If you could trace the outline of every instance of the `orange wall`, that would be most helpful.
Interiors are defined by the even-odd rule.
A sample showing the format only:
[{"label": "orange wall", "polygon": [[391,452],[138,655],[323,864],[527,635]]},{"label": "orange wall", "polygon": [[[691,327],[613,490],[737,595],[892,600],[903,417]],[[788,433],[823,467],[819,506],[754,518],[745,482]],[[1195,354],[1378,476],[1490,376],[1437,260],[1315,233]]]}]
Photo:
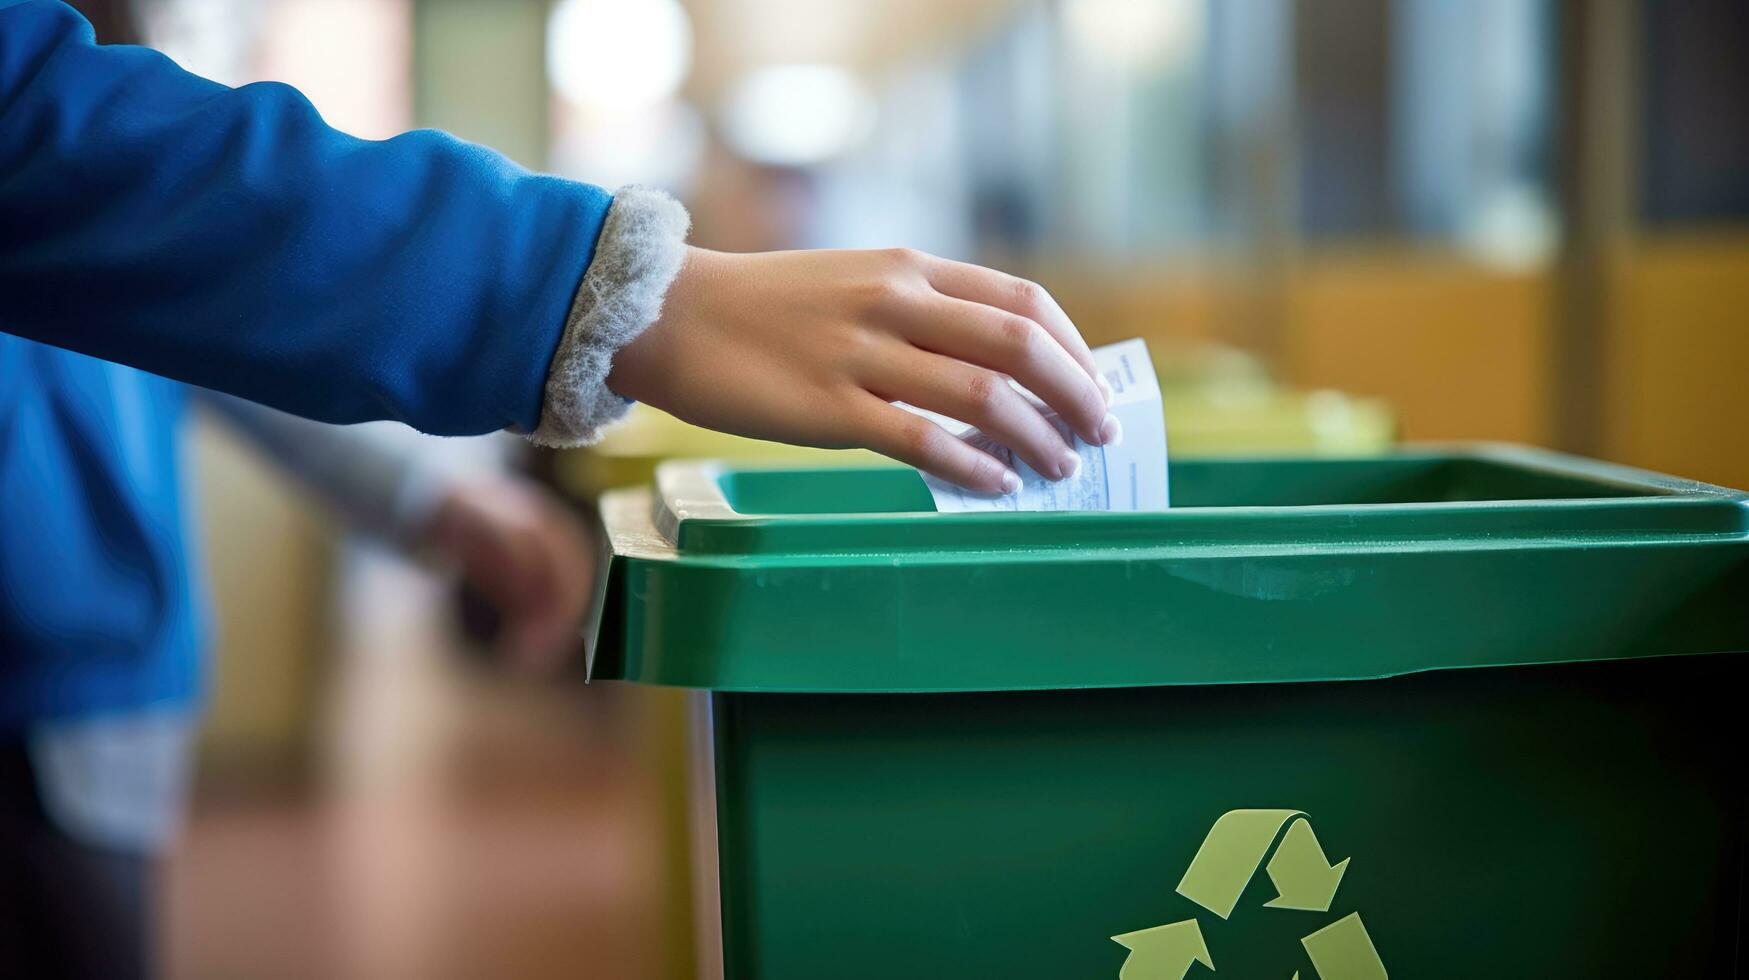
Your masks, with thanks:
[{"label": "orange wall", "polygon": [[1173,270],[1138,268],[1096,277],[1061,266],[1037,271],[1093,344],[1140,335],[1159,342],[1214,341],[1267,352],[1272,346],[1267,319],[1281,320],[1279,375],[1296,386],[1333,388],[1386,399],[1399,412],[1405,439],[1492,439],[1545,444],[1552,438],[1551,371],[1553,292],[1548,272],[1502,272],[1448,255],[1370,250],[1362,252],[1314,253],[1299,258],[1274,299],[1220,263],[1186,264]]},{"label": "orange wall", "polygon": [[[1291,385],[1334,388],[1385,399],[1398,411],[1405,439],[1495,439],[1548,445],[1554,440],[1555,383],[1562,368],[1555,344],[1556,287],[1550,269],[1514,271],[1485,267],[1460,256],[1382,249],[1307,253],[1296,261],[1281,290],[1284,320],[1279,371]],[[1609,290],[1614,302],[1601,337],[1603,369],[1598,405],[1602,456],[1673,474],[1749,489],[1749,234],[1650,238],[1635,242],[1615,265]],[[1094,343],[1143,334],[1153,340],[1218,341],[1254,347],[1257,337],[1246,329],[1247,315],[1270,309],[1218,264],[1080,275],[1063,266],[1038,271]]]},{"label": "orange wall", "polygon": [[1143,266],[1114,271],[1095,271],[1065,263],[1047,263],[1041,268],[1027,269],[1018,262],[999,266],[1035,277],[1046,286],[1092,344],[1097,345],[1142,335],[1152,341],[1187,342],[1210,341],[1234,342],[1231,326],[1236,292],[1220,273],[1201,264],[1175,267]]},{"label": "orange wall", "polygon": [[1285,374],[1293,383],[1385,398],[1398,409],[1405,439],[1495,439],[1546,445],[1553,433],[1550,400],[1552,285],[1546,272],[1506,272],[1481,267],[1452,257],[1380,254],[1308,256],[1299,263],[1289,287]]},{"label": "orange wall", "polygon": [[1603,426],[1606,455],[1644,467],[1731,486],[1749,489],[1749,236],[1644,240],[1622,259],[1618,276],[1620,306],[1607,341]]}]

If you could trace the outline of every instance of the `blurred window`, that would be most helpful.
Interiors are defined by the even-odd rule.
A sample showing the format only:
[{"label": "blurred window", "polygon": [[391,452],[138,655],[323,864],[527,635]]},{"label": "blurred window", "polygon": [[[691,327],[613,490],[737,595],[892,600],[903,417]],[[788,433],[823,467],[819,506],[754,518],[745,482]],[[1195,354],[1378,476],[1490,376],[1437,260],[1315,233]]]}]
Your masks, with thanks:
[{"label": "blurred window", "polygon": [[1544,258],[1552,248],[1555,225],[1550,167],[1553,135],[1549,109],[1554,85],[1553,10],[1547,0],[1323,0],[1295,7],[1294,50],[1299,226],[1307,238],[1399,237],[1455,244],[1492,259],[1517,261]]},{"label": "blurred window", "polygon": [[[1008,250],[1118,254],[1197,250],[1291,231],[1315,241],[1351,238],[1424,239],[1511,261],[1541,259],[1554,244],[1550,167],[1554,41],[1550,0],[1032,0],[960,56],[958,82],[972,230],[978,239]],[[886,114],[887,124],[904,125],[903,112]]]},{"label": "blurred window", "polygon": [[1639,153],[1641,221],[1653,226],[1704,224],[1749,218],[1749,117],[1742,104],[1749,87],[1749,5],[1738,0],[1683,0],[1677,3],[1641,0],[1639,12],[1643,75]]},{"label": "blurred window", "polygon": [[1385,233],[1397,227],[1398,199],[1391,157],[1390,3],[1385,0],[1323,0],[1316,12],[1297,7],[1293,26],[1296,135],[1297,139],[1299,222],[1304,234],[1315,237]]},{"label": "blurred window", "polygon": [[1170,249],[1204,241],[1211,233],[1209,165],[1206,156],[1207,34],[1212,7],[1204,0],[1063,0],[1025,5],[1004,29],[973,48],[962,64],[959,83],[975,231],[980,239],[1004,248],[1102,253]]}]

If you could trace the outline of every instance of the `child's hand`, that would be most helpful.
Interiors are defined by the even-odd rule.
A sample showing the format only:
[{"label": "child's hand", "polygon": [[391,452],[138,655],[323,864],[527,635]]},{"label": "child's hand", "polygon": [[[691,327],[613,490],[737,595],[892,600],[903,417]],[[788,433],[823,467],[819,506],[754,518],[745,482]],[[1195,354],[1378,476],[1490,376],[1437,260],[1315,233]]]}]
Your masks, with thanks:
[{"label": "child's hand", "polygon": [[561,668],[575,654],[597,571],[591,557],[594,552],[591,532],[558,498],[534,483],[505,476],[492,476],[458,483],[447,490],[426,524],[418,530],[418,544],[458,570],[464,583],[486,600],[503,624],[495,641],[496,653],[512,667],[530,674],[549,674]]},{"label": "child's hand", "polygon": [[1118,438],[1118,422],[1107,413],[1108,396],[1085,343],[1067,316],[1041,287],[1005,274],[910,251],[806,251],[736,254],[693,249],[671,287],[660,319],[616,357],[608,381],[612,390],[700,425],[741,435],[823,447],[868,447],[971,489],[986,492],[1018,489],[1018,477],[993,457],[969,446],[923,418],[888,403],[900,401],[970,423],[1006,446],[1044,476],[1060,478],[1074,474],[1079,460],[1056,429],[1006,381],[1011,377],[1044,400],[1082,439],[1099,446]]}]

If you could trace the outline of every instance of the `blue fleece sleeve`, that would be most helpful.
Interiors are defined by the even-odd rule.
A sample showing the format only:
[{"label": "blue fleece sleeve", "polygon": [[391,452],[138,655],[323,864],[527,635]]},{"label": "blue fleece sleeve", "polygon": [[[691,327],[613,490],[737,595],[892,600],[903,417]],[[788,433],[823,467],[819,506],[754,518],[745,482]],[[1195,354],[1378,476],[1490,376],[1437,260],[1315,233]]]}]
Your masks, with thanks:
[{"label": "blue fleece sleeve", "polygon": [[233,89],[184,72],[164,56],[137,46],[95,46],[90,26],[73,9],[52,0],[0,1],[0,330],[332,422],[395,418],[427,432],[459,435],[538,425],[546,372],[612,198],[600,188],[529,173],[494,152],[433,131],[412,132],[386,141],[365,141],[337,132],[291,87],[266,82]]}]

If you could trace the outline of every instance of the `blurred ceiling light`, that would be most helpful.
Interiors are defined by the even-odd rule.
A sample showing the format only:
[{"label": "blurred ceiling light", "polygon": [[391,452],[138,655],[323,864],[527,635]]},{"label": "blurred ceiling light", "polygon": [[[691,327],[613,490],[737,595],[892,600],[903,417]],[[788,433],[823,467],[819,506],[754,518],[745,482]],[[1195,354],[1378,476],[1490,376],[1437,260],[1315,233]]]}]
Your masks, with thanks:
[{"label": "blurred ceiling light", "polygon": [[695,108],[678,100],[670,100],[638,115],[604,121],[572,120],[561,116],[556,123],[550,161],[556,173],[608,187],[637,183],[659,187],[684,195],[692,185],[707,142],[705,124]]},{"label": "blurred ceiling light", "polygon": [[1489,189],[1471,215],[1464,236],[1473,254],[1495,267],[1518,270],[1533,270],[1547,263],[1558,244],[1558,227],[1544,195],[1537,187],[1521,181],[1509,181]]},{"label": "blurred ceiling light", "polygon": [[1203,0],[1068,0],[1061,9],[1071,37],[1090,54],[1131,71],[1184,62],[1201,36],[1203,25]]},{"label": "blurred ceiling light", "polygon": [[584,111],[608,117],[636,115],[676,95],[693,58],[691,22],[678,0],[561,0],[553,6],[548,23],[546,55],[549,80],[562,97]]},{"label": "blurred ceiling light", "polygon": [[789,64],[760,67],[746,74],[729,91],[722,118],[724,139],[734,151],[755,162],[785,166],[803,166],[819,163],[848,151],[867,138],[873,127],[875,104],[865,85],[846,68],[827,64]]}]

